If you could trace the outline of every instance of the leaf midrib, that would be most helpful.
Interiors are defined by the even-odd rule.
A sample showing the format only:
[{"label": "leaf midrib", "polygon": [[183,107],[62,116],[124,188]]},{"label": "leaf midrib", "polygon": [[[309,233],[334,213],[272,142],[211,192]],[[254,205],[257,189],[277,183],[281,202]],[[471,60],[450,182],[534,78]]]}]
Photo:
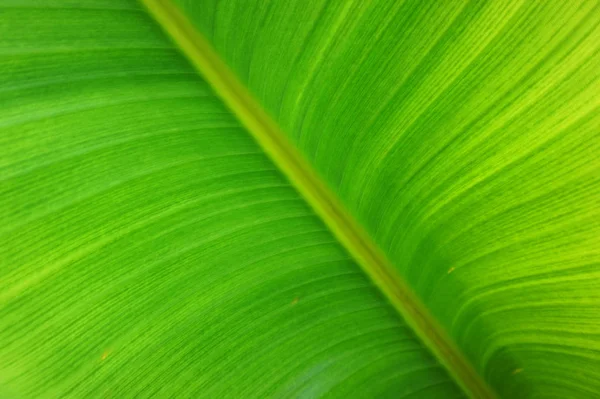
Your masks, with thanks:
[{"label": "leaf midrib", "polygon": [[492,398],[496,396],[420,300],[398,274],[389,260],[345,209],[333,193],[325,186],[311,166],[288,140],[279,127],[254,99],[246,88],[212,48],[208,41],[200,34],[170,0],[140,0],[157,22],[240,121],[274,163],[321,218],[335,236],[373,281],[419,338],[436,357],[463,390],[473,398]]}]

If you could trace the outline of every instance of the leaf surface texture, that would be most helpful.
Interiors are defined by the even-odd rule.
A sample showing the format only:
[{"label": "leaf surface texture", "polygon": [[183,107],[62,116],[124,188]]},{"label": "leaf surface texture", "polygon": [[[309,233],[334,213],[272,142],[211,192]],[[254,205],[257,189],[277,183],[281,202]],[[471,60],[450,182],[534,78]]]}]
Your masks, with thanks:
[{"label": "leaf surface texture", "polygon": [[[0,4],[0,284],[0,396],[23,398],[54,397],[298,397],[457,398],[465,395],[427,347],[415,335],[303,198],[168,38],[140,4],[127,0],[61,1],[9,0]],[[551,2],[294,1],[174,0],[367,232],[485,381],[502,397],[600,397],[600,111],[600,6],[597,1]]]}]

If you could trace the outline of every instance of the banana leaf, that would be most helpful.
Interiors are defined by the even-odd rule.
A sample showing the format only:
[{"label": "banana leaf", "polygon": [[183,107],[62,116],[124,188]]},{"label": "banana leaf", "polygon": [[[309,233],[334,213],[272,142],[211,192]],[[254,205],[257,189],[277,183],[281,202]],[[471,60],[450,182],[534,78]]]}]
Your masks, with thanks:
[{"label": "banana leaf", "polygon": [[2,0],[0,8],[0,398],[600,398],[600,3],[596,0],[550,1],[230,0]]}]

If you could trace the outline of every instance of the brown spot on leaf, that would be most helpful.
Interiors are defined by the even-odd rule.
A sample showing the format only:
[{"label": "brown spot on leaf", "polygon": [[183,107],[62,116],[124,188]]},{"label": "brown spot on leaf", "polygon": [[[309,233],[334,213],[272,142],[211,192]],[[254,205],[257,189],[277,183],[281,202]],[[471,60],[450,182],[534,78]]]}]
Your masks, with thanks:
[{"label": "brown spot on leaf", "polygon": [[296,305],[298,303],[299,299],[297,296],[296,299],[295,297],[291,303],[291,305]]},{"label": "brown spot on leaf", "polygon": [[455,267],[451,267],[447,272],[447,274],[448,274],[452,273],[455,269]]},{"label": "brown spot on leaf", "polygon": [[520,373],[523,372],[523,368],[518,368],[514,370],[513,370],[512,374],[515,375]]}]

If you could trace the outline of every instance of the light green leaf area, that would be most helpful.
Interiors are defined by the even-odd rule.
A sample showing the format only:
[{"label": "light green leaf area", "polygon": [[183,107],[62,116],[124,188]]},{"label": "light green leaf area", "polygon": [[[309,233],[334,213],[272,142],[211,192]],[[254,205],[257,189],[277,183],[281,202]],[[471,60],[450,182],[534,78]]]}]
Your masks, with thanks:
[{"label": "light green leaf area", "polygon": [[[477,392],[410,322],[406,323],[348,248],[319,216],[296,183],[291,182],[210,86],[145,8],[133,0],[3,0],[0,9],[0,398],[136,398],[457,398]],[[490,389],[505,398],[600,398],[600,4],[596,1],[477,1],[173,0],[281,129],[387,257],[427,310]]]}]

